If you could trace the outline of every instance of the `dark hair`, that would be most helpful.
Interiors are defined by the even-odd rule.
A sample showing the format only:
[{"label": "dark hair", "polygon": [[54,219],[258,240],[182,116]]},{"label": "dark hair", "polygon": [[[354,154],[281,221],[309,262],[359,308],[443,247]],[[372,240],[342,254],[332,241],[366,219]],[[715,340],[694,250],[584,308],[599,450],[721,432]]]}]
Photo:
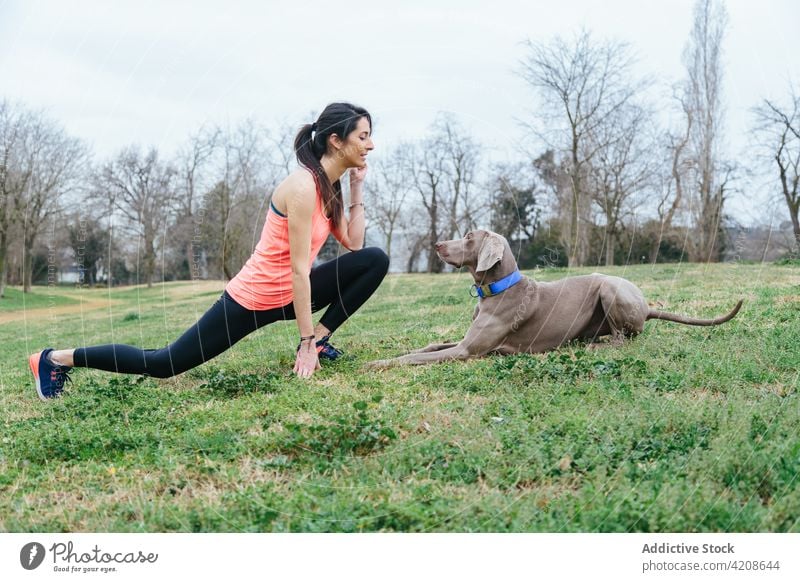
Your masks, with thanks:
[{"label": "dark hair", "polygon": [[315,123],[304,125],[297,134],[294,143],[294,147],[298,162],[313,172],[317,179],[321,193],[324,211],[338,228],[343,212],[343,201],[340,180],[332,184],[321,164],[321,157],[326,153],[328,137],[336,133],[343,141],[355,129],[358,122],[362,117],[366,118],[372,128],[372,122],[370,114],[364,109],[348,103],[333,103],[326,106]]}]

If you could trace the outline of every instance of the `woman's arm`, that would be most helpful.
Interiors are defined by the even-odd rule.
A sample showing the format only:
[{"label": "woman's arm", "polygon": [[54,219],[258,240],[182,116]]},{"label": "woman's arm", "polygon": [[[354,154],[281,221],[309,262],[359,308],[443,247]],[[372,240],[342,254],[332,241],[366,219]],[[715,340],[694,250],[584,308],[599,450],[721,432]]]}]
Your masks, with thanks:
[{"label": "woman's arm", "polygon": [[354,251],[363,248],[365,235],[365,220],[363,200],[363,182],[368,168],[351,168],[350,173],[350,192],[349,217],[343,215],[341,224],[332,231],[334,236],[347,250]]},{"label": "woman's arm", "polygon": [[[292,274],[292,282],[294,298],[293,302],[296,319],[301,338],[314,335],[311,307],[310,266],[310,256],[312,229],[312,217],[316,202],[316,190],[314,184],[301,183],[287,192],[288,231]],[[298,352],[294,370],[300,377],[310,377],[319,366],[314,339],[301,341],[301,348]]]}]

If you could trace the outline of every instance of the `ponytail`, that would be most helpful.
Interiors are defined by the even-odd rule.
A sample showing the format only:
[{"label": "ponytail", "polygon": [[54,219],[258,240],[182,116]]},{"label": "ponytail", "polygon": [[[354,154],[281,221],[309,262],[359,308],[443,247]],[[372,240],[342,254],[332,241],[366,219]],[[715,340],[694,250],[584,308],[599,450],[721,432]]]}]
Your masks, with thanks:
[{"label": "ponytail", "polygon": [[341,190],[341,185],[339,180],[332,184],[320,162],[321,158],[325,151],[325,143],[318,144],[320,134],[313,135],[316,124],[305,124],[295,138],[294,147],[298,162],[312,172],[319,189],[322,198],[323,210],[335,226],[339,226],[343,213],[343,202]]}]

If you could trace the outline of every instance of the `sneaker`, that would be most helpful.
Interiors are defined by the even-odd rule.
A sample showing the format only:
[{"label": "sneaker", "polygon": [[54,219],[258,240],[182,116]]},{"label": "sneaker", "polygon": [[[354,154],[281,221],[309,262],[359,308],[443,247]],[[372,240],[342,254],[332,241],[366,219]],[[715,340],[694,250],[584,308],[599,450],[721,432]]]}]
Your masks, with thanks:
[{"label": "sneaker", "polygon": [[319,359],[326,359],[332,361],[343,355],[342,351],[337,349],[328,342],[329,336],[324,336],[322,339],[316,342],[316,346]]},{"label": "sneaker", "polygon": [[34,376],[37,392],[41,400],[46,400],[59,397],[63,391],[64,387],[65,381],[71,381],[69,374],[71,367],[52,364],[48,358],[49,354],[54,351],[51,347],[40,352],[33,354],[29,357],[29,365]]}]

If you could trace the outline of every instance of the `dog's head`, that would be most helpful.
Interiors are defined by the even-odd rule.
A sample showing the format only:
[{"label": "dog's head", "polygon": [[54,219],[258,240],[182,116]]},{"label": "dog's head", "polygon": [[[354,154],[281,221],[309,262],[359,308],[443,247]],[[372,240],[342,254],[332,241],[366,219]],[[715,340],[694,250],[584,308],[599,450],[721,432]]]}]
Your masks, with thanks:
[{"label": "dog's head", "polygon": [[516,268],[516,264],[506,239],[499,234],[486,230],[476,230],[467,233],[462,239],[436,242],[435,246],[437,253],[442,260],[455,267],[468,267],[473,274],[487,272],[499,266],[503,263],[509,263],[508,267],[512,270]]}]

